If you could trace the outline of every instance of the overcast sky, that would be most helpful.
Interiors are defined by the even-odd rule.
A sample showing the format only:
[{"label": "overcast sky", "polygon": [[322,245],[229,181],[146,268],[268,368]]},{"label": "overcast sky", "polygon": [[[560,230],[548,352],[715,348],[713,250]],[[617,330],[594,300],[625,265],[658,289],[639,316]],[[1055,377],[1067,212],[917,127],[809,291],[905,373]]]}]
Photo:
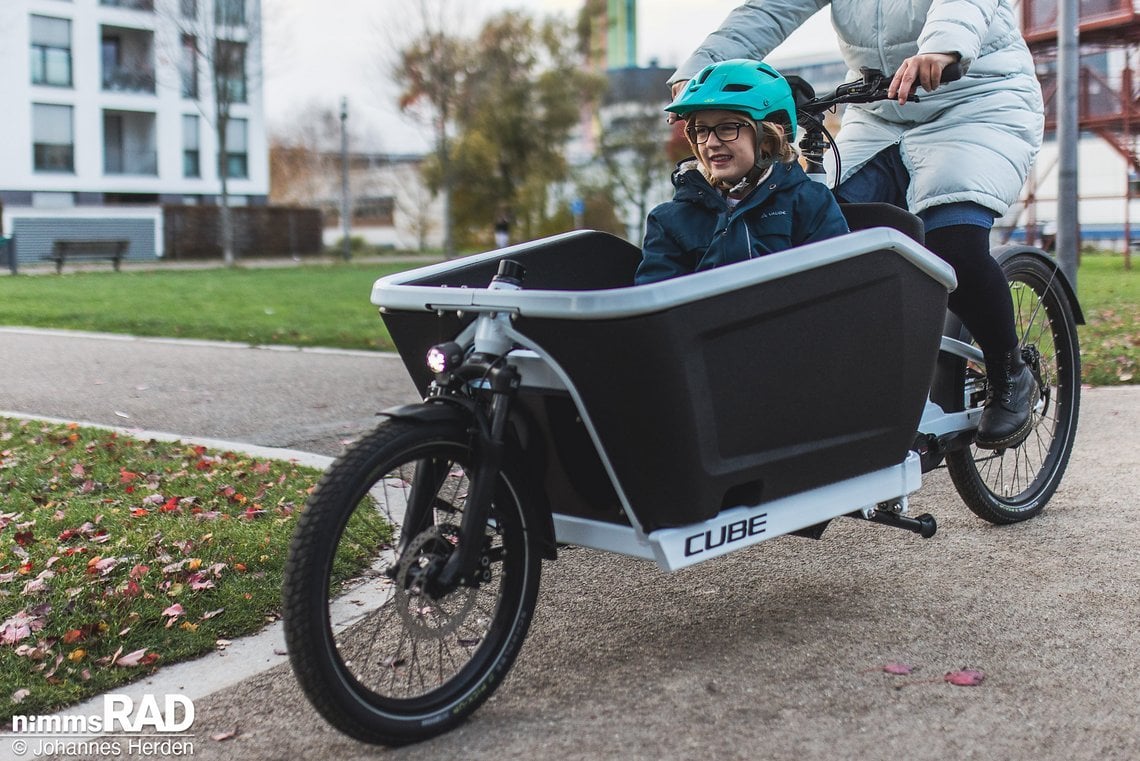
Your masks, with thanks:
[{"label": "overcast sky", "polygon": [[[265,48],[264,79],[267,112],[271,129],[284,130],[307,104],[336,109],[342,96],[348,98],[350,120],[356,134],[364,135],[369,148],[391,152],[416,152],[425,150],[430,142],[418,135],[423,130],[399,114],[387,70],[393,52],[413,32],[405,19],[409,12],[407,0],[263,0]],[[739,0],[640,0],[638,7],[638,55],[641,66],[654,59],[668,68],[681,62],[727,14]],[[583,0],[456,0],[456,5],[466,17],[463,21],[475,28],[481,18],[508,7],[522,8],[536,15],[560,14],[573,20]],[[772,56],[774,60],[784,57],[836,51],[827,10],[814,17]]]}]

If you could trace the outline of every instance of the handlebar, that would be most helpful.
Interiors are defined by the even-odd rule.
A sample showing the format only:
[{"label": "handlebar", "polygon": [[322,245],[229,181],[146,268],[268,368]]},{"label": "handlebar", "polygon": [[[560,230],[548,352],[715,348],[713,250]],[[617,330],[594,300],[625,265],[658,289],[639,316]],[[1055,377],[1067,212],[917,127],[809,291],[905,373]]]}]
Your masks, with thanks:
[{"label": "handlebar", "polygon": [[[894,75],[886,75],[880,70],[865,67],[860,70],[862,76],[861,80],[841,84],[830,94],[817,98],[811,85],[801,78],[793,75],[788,77],[795,101],[800,124],[805,128],[803,138],[799,144],[808,175],[820,179],[827,174],[822,160],[829,145],[834,146],[834,140],[824,125],[824,120],[820,115],[838,105],[852,103],[868,103],[893,99],[887,94]],[[964,68],[956,62],[944,67],[939,82],[945,84],[961,78]],[[835,150],[836,171],[835,181],[837,187],[841,173],[840,157]],[[907,96],[907,101],[918,102],[920,98],[912,92]]]},{"label": "handlebar", "polygon": [[[884,74],[881,70],[864,67],[860,70],[862,80],[844,83],[838,86],[833,93],[824,96],[816,97],[811,86],[798,77],[788,77],[797,102],[797,111],[803,114],[814,116],[841,104],[856,103],[868,103],[891,99],[888,94],[888,89],[893,76]],[[956,62],[944,67],[939,83],[944,84],[960,79],[963,73],[961,64]],[[919,97],[912,92],[906,99],[911,102],[919,102]]]}]

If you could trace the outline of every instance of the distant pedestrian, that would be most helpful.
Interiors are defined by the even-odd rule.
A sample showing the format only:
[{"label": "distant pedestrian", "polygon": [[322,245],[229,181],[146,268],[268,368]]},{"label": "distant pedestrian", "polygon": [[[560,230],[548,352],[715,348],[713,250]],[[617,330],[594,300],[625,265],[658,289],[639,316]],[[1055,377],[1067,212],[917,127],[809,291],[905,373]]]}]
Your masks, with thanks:
[{"label": "distant pedestrian", "polygon": [[496,219],[494,225],[494,237],[496,248],[506,247],[510,241],[510,227],[511,221],[509,212],[505,209],[501,209]]}]

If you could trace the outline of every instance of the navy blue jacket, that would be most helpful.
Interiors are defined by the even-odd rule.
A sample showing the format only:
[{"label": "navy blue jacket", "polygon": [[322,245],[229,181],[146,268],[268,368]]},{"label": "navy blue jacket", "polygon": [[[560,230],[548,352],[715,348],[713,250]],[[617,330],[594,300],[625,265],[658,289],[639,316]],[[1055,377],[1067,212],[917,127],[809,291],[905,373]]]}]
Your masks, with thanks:
[{"label": "navy blue jacket", "polygon": [[720,192],[714,190],[690,160],[679,164],[673,175],[674,199],[656,207],[648,214],[642,259],[635,276],[635,284],[645,284],[750,259],[849,232],[847,224],[832,194],[824,184],[811,180],[797,163],[773,165],[771,174],[732,210]]}]

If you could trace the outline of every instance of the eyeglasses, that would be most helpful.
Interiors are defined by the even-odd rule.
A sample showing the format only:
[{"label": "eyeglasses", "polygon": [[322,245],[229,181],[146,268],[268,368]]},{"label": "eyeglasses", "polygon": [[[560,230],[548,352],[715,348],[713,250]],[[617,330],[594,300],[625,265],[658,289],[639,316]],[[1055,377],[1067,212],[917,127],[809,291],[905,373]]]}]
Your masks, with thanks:
[{"label": "eyeglasses", "polygon": [[746,123],[736,122],[726,122],[714,126],[694,125],[686,128],[686,133],[690,141],[696,144],[703,144],[707,142],[711,134],[715,132],[717,138],[722,142],[730,142],[738,139],[741,128],[752,126]]}]

